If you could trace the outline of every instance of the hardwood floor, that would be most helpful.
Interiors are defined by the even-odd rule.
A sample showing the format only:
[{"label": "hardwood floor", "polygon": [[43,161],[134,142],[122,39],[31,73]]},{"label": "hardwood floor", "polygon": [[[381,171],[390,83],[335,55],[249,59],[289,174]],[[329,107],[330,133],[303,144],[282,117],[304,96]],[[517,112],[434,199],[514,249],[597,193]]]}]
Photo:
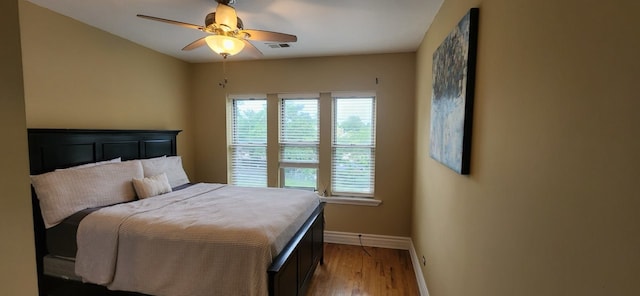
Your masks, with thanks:
[{"label": "hardwood floor", "polygon": [[[324,255],[324,264],[317,267],[306,296],[345,296],[349,295],[368,296],[408,296],[419,295],[418,288],[409,253],[408,251],[392,249],[335,244],[325,244]],[[108,291],[103,287],[70,283],[66,281],[64,288],[52,289],[48,295],[53,296],[62,296],[85,295],[98,296],[115,295],[130,296],[143,294]]]},{"label": "hardwood floor", "polygon": [[324,265],[318,266],[313,277],[307,296],[324,295],[370,295],[374,296],[389,295],[419,295],[418,288],[409,253],[405,250],[390,249],[336,244],[325,244],[324,257]]}]

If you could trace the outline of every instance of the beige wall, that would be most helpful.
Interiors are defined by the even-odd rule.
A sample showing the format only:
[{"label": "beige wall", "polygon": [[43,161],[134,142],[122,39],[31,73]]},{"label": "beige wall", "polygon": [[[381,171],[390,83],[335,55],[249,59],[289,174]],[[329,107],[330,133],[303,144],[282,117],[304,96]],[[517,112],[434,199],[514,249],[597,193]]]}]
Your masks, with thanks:
[{"label": "beige wall", "polygon": [[22,39],[27,126],[31,128],[85,128],[108,129],[178,129],[184,131],[178,135],[178,153],[183,156],[186,172],[193,176],[194,169],[190,114],[189,64],[153,51],[35,5],[25,1],[20,1],[20,19]]},{"label": "beige wall", "polygon": [[389,235],[408,236],[410,232],[410,213],[412,192],[413,154],[413,144],[415,53],[398,54],[254,61],[240,62],[227,62],[225,67],[228,79],[227,88],[221,88],[218,84],[224,77],[223,66],[219,63],[194,65],[194,76],[195,119],[197,175],[201,181],[226,182],[226,94],[348,91],[375,91],[377,95],[377,114],[376,197],[384,202],[379,207],[328,205],[326,212],[328,230]]},{"label": "beige wall", "polygon": [[0,1],[0,38],[2,42],[0,49],[0,113],[0,133],[2,137],[2,145],[0,145],[0,186],[2,190],[0,196],[0,235],[2,239],[0,243],[0,295],[37,295],[37,287],[33,230],[31,215],[31,203],[29,187],[26,125],[20,45],[20,33],[18,15],[18,1]]},{"label": "beige wall", "polygon": [[419,255],[425,254],[429,263],[423,269],[432,296],[490,295],[640,295],[640,196],[638,192],[640,155],[640,102],[637,89],[640,66],[640,30],[637,21],[638,1],[595,2],[539,0],[446,0],[424,39],[417,55],[417,81],[431,81],[432,53],[445,36],[470,7],[480,7],[480,23],[476,99],[474,115],[471,176],[460,176],[426,156],[428,151],[431,91],[429,83],[417,84],[415,200],[412,235]]}]

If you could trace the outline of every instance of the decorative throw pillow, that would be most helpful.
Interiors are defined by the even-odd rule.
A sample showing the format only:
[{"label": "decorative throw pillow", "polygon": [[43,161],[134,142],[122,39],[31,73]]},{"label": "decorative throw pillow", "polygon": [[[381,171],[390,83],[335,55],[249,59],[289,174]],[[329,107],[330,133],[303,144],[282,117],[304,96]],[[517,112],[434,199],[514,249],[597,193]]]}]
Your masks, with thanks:
[{"label": "decorative throw pillow", "polygon": [[160,174],[165,173],[172,188],[189,183],[189,179],[184,170],[182,165],[182,161],[180,156],[170,156],[166,157],[160,157],[148,159],[143,159],[141,160],[145,177],[155,176]]},{"label": "decorative throw pillow", "polygon": [[173,191],[167,178],[166,172],[161,174],[154,176],[142,178],[134,178],[132,181],[136,192],[139,199],[143,199],[149,197],[155,196]]},{"label": "decorative throw pillow", "polygon": [[141,162],[137,160],[117,163],[106,164],[85,168],[60,170],[39,175],[31,176],[31,181],[39,201],[44,222],[47,229],[58,224],[64,219],[78,211],[89,208],[110,205],[123,202],[135,200],[136,194],[131,182],[132,178],[144,178]]}]

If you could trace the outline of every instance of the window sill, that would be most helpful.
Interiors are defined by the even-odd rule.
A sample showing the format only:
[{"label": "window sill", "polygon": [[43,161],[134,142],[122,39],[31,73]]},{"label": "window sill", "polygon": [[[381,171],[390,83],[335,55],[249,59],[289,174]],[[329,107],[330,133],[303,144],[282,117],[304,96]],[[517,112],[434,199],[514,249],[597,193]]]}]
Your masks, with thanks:
[{"label": "window sill", "polygon": [[320,197],[321,202],[325,202],[329,204],[341,204],[350,205],[373,206],[378,206],[383,202],[380,200],[370,198],[352,197],[339,197],[335,196],[329,197],[324,197]]}]

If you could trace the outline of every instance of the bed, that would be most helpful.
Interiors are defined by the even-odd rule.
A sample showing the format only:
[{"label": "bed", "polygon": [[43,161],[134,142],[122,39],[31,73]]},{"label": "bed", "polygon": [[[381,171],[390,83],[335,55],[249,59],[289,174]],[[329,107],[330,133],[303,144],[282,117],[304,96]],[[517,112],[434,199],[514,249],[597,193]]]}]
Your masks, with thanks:
[{"label": "bed", "polygon": [[[111,161],[117,159],[129,163],[136,159],[151,160],[166,157],[176,158],[176,138],[179,131],[151,130],[106,130],[28,129],[31,175],[40,175],[56,170],[91,163]],[[142,295],[117,286],[109,286],[126,292],[112,291],[101,285],[82,283],[82,279],[73,272],[76,268],[75,255],[68,245],[74,245],[74,235],[88,232],[81,225],[87,225],[102,213],[119,207],[121,211],[127,211],[132,203],[124,203],[116,206],[106,205],[107,210],[94,208],[81,210],[66,218],[54,227],[47,228],[43,215],[38,198],[33,190],[32,197],[38,278],[40,295]],[[305,295],[315,269],[323,259],[324,204],[319,203],[306,209],[293,229],[287,229],[287,236],[278,238],[281,242],[277,248],[273,247],[268,268],[259,274],[266,282],[267,295]],[[196,190],[211,192],[220,195],[227,196],[229,191],[250,190],[218,184],[187,184],[177,187],[165,196],[184,194]],[[237,266],[232,259],[223,265],[218,264],[216,273],[231,273]],[[123,272],[125,280],[135,276],[139,271]],[[206,278],[224,278],[224,274],[219,275],[208,272]],[[257,280],[247,279],[247,286]],[[193,199],[199,198],[199,193],[193,193]],[[94,225],[103,225],[104,221],[99,221]],[[197,277],[190,277],[190,281],[197,281]],[[215,291],[211,291],[209,295],[217,295]],[[125,263],[120,267],[127,270]],[[278,211],[276,207],[268,211]],[[60,230],[65,227],[73,230]],[[201,256],[200,258],[208,258],[212,256]],[[274,195],[282,193],[273,191]],[[185,197],[175,197],[181,200]]]}]

